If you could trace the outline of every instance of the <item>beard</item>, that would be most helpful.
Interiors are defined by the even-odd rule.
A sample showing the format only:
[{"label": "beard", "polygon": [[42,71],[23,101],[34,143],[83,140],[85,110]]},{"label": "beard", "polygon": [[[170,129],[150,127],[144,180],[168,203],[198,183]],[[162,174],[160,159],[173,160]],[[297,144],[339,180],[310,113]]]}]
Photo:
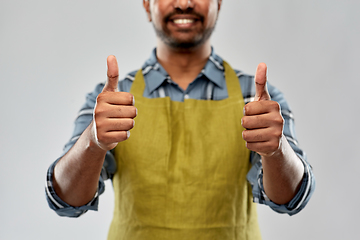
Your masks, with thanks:
[{"label": "beard", "polygon": [[[157,37],[159,37],[165,44],[174,49],[185,50],[195,49],[205,43],[211,36],[215,28],[215,26],[208,28],[204,29],[203,32],[196,34],[193,38],[184,40],[182,39],[174,38],[169,31],[165,31],[161,29],[158,28],[153,24]],[[188,31],[184,31],[185,34]]]},{"label": "beard", "polygon": [[[189,14],[193,15],[197,17],[198,21],[204,22],[204,16],[190,8],[185,10],[180,9],[176,8],[173,12],[166,15],[163,20],[163,26],[157,27],[153,21],[153,26],[155,31],[158,38],[162,41],[168,46],[174,49],[183,50],[189,50],[194,49],[200,46],[206,42],[210,37],[214,31],[216,22],[215,22],[214,26],[199,30],[192,38],[183,39],[172,36],[171,31],[166,27],[166,23],[170,20],[173,15],[178,14]],[[182,33],[186,34],[189,30],[183,30]]]}]

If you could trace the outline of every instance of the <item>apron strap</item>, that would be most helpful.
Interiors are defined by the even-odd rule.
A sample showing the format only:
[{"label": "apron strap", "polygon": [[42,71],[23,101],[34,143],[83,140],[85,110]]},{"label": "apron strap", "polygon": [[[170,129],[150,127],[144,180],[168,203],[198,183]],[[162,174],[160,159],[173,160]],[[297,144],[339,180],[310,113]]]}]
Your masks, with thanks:
[{"label": "apron strap", "polygon": [[229,98],[239,98],[243,99],[241,88],[238,77],[237,77],[236,73],[229,64],[225,61],[223,61],[223,63],[225,71],[225,79],[227,87],[228,95]]},{"label": "apron strap", "polygon": [[142,71],[142,69],[140,69],[136,74],[130,90],[130,94],[131,93],[134,95],[143,96],[144,88],[145,90],[145,80]]}]

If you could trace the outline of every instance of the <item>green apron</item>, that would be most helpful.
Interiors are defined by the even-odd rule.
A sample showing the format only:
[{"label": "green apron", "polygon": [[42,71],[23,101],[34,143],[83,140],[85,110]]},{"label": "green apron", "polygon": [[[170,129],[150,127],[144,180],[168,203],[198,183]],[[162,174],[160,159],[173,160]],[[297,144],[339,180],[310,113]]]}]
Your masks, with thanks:
[{"label": "green apron", "polygon": [[114,151],[117,160],[118,170],[113,179],[115,198],[114,216],[109,231],[108,240],[116,240],[210,240],[261,239],[257,219],[256,206],[253,202],[251,188],[246,179],[246,175],[250,168],[249,151],[246,147],[242,135],[241,119],[243,115],[244,102],[238,78],[232,68],[224,61],[226,83],[229,97],[221,101],[186,99],[182,102],[171,101],[169,97],[151,99],[143,97],[145,86],[144,78],[141,70],[137,73],[130,92],[135,96],[135,104],[139,113],[129,139],[118,144]]}]

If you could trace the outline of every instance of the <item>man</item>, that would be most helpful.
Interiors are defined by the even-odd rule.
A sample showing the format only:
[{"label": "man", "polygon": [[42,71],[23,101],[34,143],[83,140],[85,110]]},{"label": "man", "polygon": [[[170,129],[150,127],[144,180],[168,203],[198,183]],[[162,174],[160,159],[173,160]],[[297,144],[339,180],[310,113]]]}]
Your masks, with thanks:
[{"label": "man", "polygon": [[144,0],[143,4],[149,20],[153,23],[157,36],[157,46],[152,55],[140,71],[133,72],[123,81],[118,82],[118,66],[115,56],[108,56],[108,79],[104,87],[101,83],[90,95],[76,122],[74,137],[65,148],[66,153],[49,168],[46,190],[49,204],[59,215],[76,217],[91,209],[97,209],[98,195],[104,191],[103,179],[110,177],[113,182],[116,201],[113,221],[110,228],[108,239],[260,239],[255,206],[253,201],[267,204],[276,211],[292,215],[301,210],[308,201],[314,188],[314,181],[311,170],[292,133],[292,121],[291,113],[280,92],[270,85],[267,89],[266,64],[260,63],[256,71],[255,78],[234,70],[211,50],[210,36],[215,26],[222,0]]}]

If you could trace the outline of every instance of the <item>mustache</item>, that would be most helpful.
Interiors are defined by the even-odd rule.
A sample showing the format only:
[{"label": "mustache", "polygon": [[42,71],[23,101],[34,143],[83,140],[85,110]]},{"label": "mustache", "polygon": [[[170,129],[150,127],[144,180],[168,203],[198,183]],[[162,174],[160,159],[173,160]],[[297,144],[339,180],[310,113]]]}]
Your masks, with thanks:
[{"label": "mustache", "polygon": [[195,16],[195,17],[200,19],[200,21],[202,21],[204,20],[204,16],[201,14],[195,11],[191,8],[190,8],[183,10],[179,8],[176,8],[174,11],[168,14],[164,17],[164,19],[167,23],[174,15],[180,15],[182,14],[187,15],[191,15]]}]

